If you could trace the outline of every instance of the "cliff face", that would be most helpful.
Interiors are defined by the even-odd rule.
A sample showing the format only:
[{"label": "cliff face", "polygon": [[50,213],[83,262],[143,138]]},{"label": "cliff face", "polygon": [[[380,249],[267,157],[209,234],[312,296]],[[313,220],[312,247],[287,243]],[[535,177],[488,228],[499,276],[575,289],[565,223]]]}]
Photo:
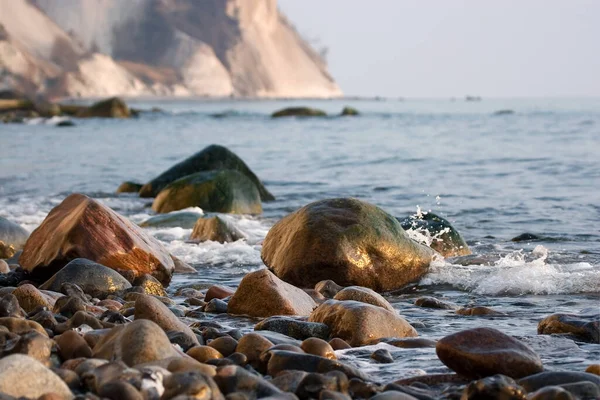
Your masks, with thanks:
[{"label": "cliff face", "polygon": [[278,10],[276,0],[175,0],[0,0],[0,88],[12,88],[55,96],[86,96],[124,95],[133,96],[162,95],[252,96],[267,97],[331,97],[341,95],[341,91],[328,73],[323,61],[298,34]]}]

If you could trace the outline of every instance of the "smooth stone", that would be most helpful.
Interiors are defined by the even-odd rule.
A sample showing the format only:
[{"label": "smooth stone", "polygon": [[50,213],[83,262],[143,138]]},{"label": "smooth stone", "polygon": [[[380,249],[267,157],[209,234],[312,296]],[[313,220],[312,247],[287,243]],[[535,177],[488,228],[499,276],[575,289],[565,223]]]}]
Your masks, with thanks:
[{"label": "smooth stone", "polygon": [[4,260],[2,259],[0,259],[0,274],[7,274],[11,271],[10,268],[9,264]]},{"label": "smooth stone", "polygon": [[418,399],[408,394],[398,391],[393,390],[389,390],[382,393],[377,394],[374,396],[369,399],[371,400],[418,400]]},{"label": "smooth stone", "polygon": [[41,289],[54,291],[59,293],[63,284],[68,283],[74,284],[81,288],[83,292],[97,298],[104,298],[109,295],[121,292],[131,287],[131,284],[120,274],[114,270],[105,266],[83,258],[76,258],[70,262],[47,281],[39,287]]},{"label": "smooth stone", "polygon": [[60,395],[65,399],[69,399],[73,398],[73,394],[66,384],[53,372],[38,361],[30,357],[19,354],[14,354],[0,359],[0,393],[16,397],[37,398],[47,393],[54,393]]},{"label": "smooth stone", "polygon": [[23,354],[33,358],[47,365],[51,356],[53,345],[54,347],[54,341],[48,338],[48,336],[35,331],[30,331],[20,336],[17,341],[9,344],[3,348],[3,356],[9,354]]},{"label": "smooth stone", "polygon": [[234,242],[241,239],[245,239],[247,237],[231,223],[218,216],[215,216],[210,218],[202,218],[197,220],[189,239],[192,241],[202,242],[209,241],[213,241],[221,243]]},{"label": "smooth stone", "polygon": [[213,299],[223,299],[227,297],[231,296],[235,293],[235,289],[227,286],[217,285],[212,285],[207,291],[204,297],[204,301],[207,302],[211,301]]},{"label": "smooth stone", "polygon": [[597,311],[593,312],[587,312],[576,314],[554,314],[547,317],[538,323],[538,334],[568,334],[576,336],[582,340],[594,343],[600,343],[600,312]]},{"label": "smooth stone", "polygon": [[347,394],[342,393],[329,390],[322,390],[319,394],[319,400],[351,400],[352,398]]},{"label": "smooth stone", "polygon": [[86,326],[92,329],[101,329],[114,326],[114,324],[109,323],[101,321],[92,314],[85,311],[77,311],[73,316],[63,323],[58,324],[55,329],[55,333],[60,334],[64,333],[68,330],[78,328],[82,326]]},{"label": "smooth stone", "polygon": [[325,324],[313,322],[309,322],[286,317],[273,316],[267,318],[255,325],[254,330],[267,330],[280,333],[292,337],[296,339],[303,340],[311,337],[315,337],[325,339],[329,337],[329,327]]},{"label": "smooth stone", "polygon": [[239,314],[257,317],[267,317],[275,315],[298,315],[305,316],[309,315],[316,306],[316,304],[309,295],[300,289],[285,282],[280,279],[267,269],[263,269],[254,272],[248,273],[242,280],[237,290],[228,303],[228,313],[233,314]]},{"label": "smooth stone", "polygon": [[466,242],[455,228],[451,225],[449,221],[431,212],[424,212],[417,216],[411,216],[399,221],[405,230],[412,229],[421,232],[425,231],[426,236],[433,238],[430,247],[445,257],[452,257],[470,255],[471,251]]},{"label": "smooth stone", "polygon": [[29,331],[34,330],[48,337],[48,335],[44,328],[36,322],[13,317],[2,317],[0,320],[0,326],[7,328],[9,332],[21,335]]},{"label": "smooth stone", "polygon": [[547,386],[543,388],[530,394],[527,398],[529,400],[575,400],[571,393],[559,386]]},{"label": "smooth stone", "polygon": [[296,346],[300,346],[301,341],[280,333],[269,331],[255,331],[253,332],[262,336],[270,341],[275,345],[283,345],[283,344]]},{"label": "smooth stone", "polygon": [[223,400],[224,398],[213,378],[197,371],[182,372],[174,373],[164,379],[164,386],[165,390],[161,398],[166,399],[206,399]]},{"label": "smooth stone", "polygon": [[117,189],[116,192],[117,194],[122,193],[138,193],[142,187],[143,186],[142,184],[130,181],[126,181],[122,183],[121,183]]},{"label": "smooth stone", "polygon": [[394,358],[393,357],[389,351],[385,349],[378,349],[371,354],[370,358],[380,363],[390,363],[394,362]]},{"label": "smooth stone", "polygon": [[273,112],[271,115],[272,118],[291,117],[324,117],[328,115],[325,112],[321,110],[308,107],[289,107]]},{"label": "smooth stone", "polygon": [[209,342],[208,346],[213,348],[223,355],[225,357],[227,357],[235,352],[238,344],[238,341],[234,339],[229,336],[224,336],[215,339]]},{"label": "smooth stone", "polygon": [[561,385],[588,381],[600,386],[600,376],[593,374],[583,372],[561,371],[545,371],[522,378],[518,380],[518,384],[525,388],[529,392],[534,392],[546,386]]},{"label": "smooth stone", "polygon": [[583,399],[600,399],[600,385],[598,385],[588,381],[580,382],[566,384],[562,384],[561,387],[567,391],[576,398]]},{"label": "smooth stone", "polygon": [[593,364],[589,366],[588,366],[585,371],[587,373],[595,374],[600,376],[600,364]]},{"label": "smooth stone", "polygon": [[134,286],[142,288],[145,294],[163,297],[167,297],[167,294],[162,284],[156,279],[152,275],[145,274],[136,278],[133,283]]},{"label": "smooth stone", "polygon": [[268,381],[256,375],[251,373],[239,366],[232,365],[219,368],[217,373],[214,379],[216,383],[221,390],[223,394],[227,394],[236,392],[246,394],[252,398],[263,398],[271,396],[280,396],[282,393],[278,388]]},{"label": "smooth stone", "polygon": [[47,296],[42,293],[34,286],[30,284],[25,284],[18,287],[14,290],[13,294],[18,300],[19,304],[23,309],[26,313],[30,313],[38,307],[44,307],[50,309],[52,309],[54,305],[53,299]]},{"label": "smooth stone", "polygon": [[368,380],[367,375],[361,371],[355,368],[345,364],[337,360],[333,360],[315,355],[279,350],[269,350],[270,356],[268,360],[267,373],[272,376],[276,376],[281,371],[292,369],[308,372],[326,373],[330,371],[339,371],[345,374],[350,378],[356,377],[364,380]]},{"label": "smooth stone", "polygon": [[81,357],[86,358],[92,358],[92,350],[83,337],[75,331],[70,330],[54,338],[58,347],[58,353],[63,360],[67,360]]},{"label": "smooth stone", "polygon": [[260,357],[262,353],[273,347],[273,343],[271,341],[264,337],[255,333],[248,333],[238,340],[238,344],[236,348],[236,352],[240,353],[245,355],[249,364],[256,367],[260,364]]},{"label": "smooth stone", "polygon": [[172,331],[184,332],[195,344],[199,344],[198,340],[192,330],[169,310],[161,301],[154,297],[149,295],[140,295],[135,302],[135,320],[146,319],[152,321],[162,328],[165,332]]},{"label": "smooth stone", "polygon": [[98,394],[100,397],[105,398],[111,400],[144,400],[143,396],[134,386],[127,382],[121,381],[113,381],[115,382],[110,382],[100,387]]},{"label": "smooth stone", "polygon": [[328,300],[317,307],[309,317],[309,321],[324,323],[330,327],[331,336],[338,337],[346,341],[353,347],[365,345],[377,338],[390,337],[417,337],[417,332],[404,318],[381,307],[355,301],[346,301]]},{"label": "smooth stone", "polygon": [[160,367],[165,369],[172,373],[185,372],[197,372],[210,377],[214,376],[216,373],[216,367],[203,363],[201,363],[189,357],[175,356],[147,363],[137,365],[135,369],[141,369],[149,367]]},{"label": "smooth stone", "polygon": [[45,275],[54,274],[56,270],[76,258],[85,258],[118,271],[131,271],[136,277],[147,273],[152,275],[165,285],[169,284],[174,268],[174,261],[161,243],[142,229],[100,202],[80,194],[72,194],[51,210],[43,222],[30,236],[19,259],[21,266],[27,271],[36,275]]},{"label": "smooth stone", "polygon": [[311,373],[307,374],[298,385],[295,394],[302,399],[312,399],[321,398],[321,393],[326,390],[333,392],[348,394],[349,380],[341,371],[332,371],[325,374]]},{"label": "smooth stone", "polygon": [[173,227],[177,227],[185,229],[193,229],[197,221],[202,218],[204,214],[202,212],[188,211],[176,211],[164,214],[155,215],[140,223],[140,227],[162,228]]},{"label": "smooth stone", "polygon": [[358,286],[350,286],[341,289],[332,299],[342,301],[347,300],[353,300],[381,307],[393,313],[397,312],[390,303],[381,295],[371,289]]},{"label": "smooth stone", "polygon": [[343,289],[343,286],[337,285],[334,281],[330,280],[324,280],[319,282],[315,285],[314,290],[326,298],[333,298],[339,291]]},{"label": "smooth stone", "polygon": [[129,367],[121,361],[113,361],[101,365],[82,374],[82,378],[88,388],[97,393],[100,391],[101,387],[108,383],[118,380],[139,381],[141,377],[141,371]]},{"label": "smooth stone", "polygon": [[146,184],[140,191],[140,197],[156,197],[161,190],[171,183],[180,178],[199,172],[228,169],[232,170],[236,170],[246,176],[255,184],[259,191],[261,200],[266,201],[270,201],[275,200],[274,196],[267,190],[259,179],[239,157],[224,146],[216,145],[210,145],[199,152],[180,162]]},{"label": "smooth stone", "polygon": [[12,293],[8,293],[3,296],[0,300],[0,317],[13,317],[17,318],[25,316],[24,315],[23,311],[22,311],[18,300]]},{"label": "smooth stone", "polygon": [[64,381],[67,385],[71,391],[76,392],[81,391],[81,381],[78,375],[74,371],[61,368],[53,368],[52,371]]},{"label": "smooth stone", "polygon": [[160,326],[149,320],[140,319],[129,324],[115,327],[103,337],[101,338],[93,349],[93,357],[108,360],[119,360],[130,366],[141,364],[164,359],[171,357],[180,357],[180,354],[174,349],[165,333]]},{"label": "smooth stone", "polygon": [[0,259],[9,259],[18,251],[22,249],[31,234],[28,231],[20,225],[3,217],[0,216]]},{"label": "smooth stone", "polygon": [[471,316],[507,316],[507,314],[497,311],[487,307],[479,306],[469,308],[463,308],[456,310],[456,314],[460,315]]},{"label": "smooth stone", "polygon": [[426,308],[440,309],[449,310],[454,310],[459,307],[451,303],[442,301],[438,299],[431,297],[421,297],[416,299],[414,304],[419,307]]},{"label": "smooth stone", "polygon": [[271,383],[282,391],[294,393],[297,389],[300,383],[308,373],[304,371],[294,370],[287,370],[281,372],[275,377],[271,381]]},{"label": "smooth stone", "polygon": [[496,399],[511,400],[527,400],[527,394],[525,390],[509,377],[502,375],[494,375],[472,382],[464,389],[461,400]]},{"label": "smooth stone", "polygon": [[500,374],[517,379],[543,371],[543,366],[540,357],[526,344],[493,328],[476,328],[461,331],[438,340],[436,347],[436,352],[440,360],[447,366],[459,374],[474,379]]},{"label": "smooth stone", "polygon": [[[186,352],[193,347],[197,345],[197,343],[191,340],[191,338],[182,332],[174,331],[166,332],[169,339],[171,343],[177,345],[181,348],[183,352]],[[200,339],[197,340],[200,342]]]},{"label": "smooth stone", "polygon": [[343,286],[357,285],[380,291],[394,290],[416,281],[426,274],[434,254],[433,250],[412,240],[404,231],[396,219],[378,207],[357,199],[347,198],[336,198],[323,200],[311,203],[281,219],[270,229],[263,243],[261,257],[266,266],[282,279],[299,287],[310,288],[322,280],[332,280]]},{"label": "smooth stone", "polygon": [[413,337],[405,338],[396,338],[393,337],[389,338],[379,338],[371,342],[370,344],[384,343],[400,348],[435,348],[437,343],[435,340],[428,339],[424,338]]},{"label": "smooth stone", "polygon": [[204,311],[208,313],[212,313],[223,314],[228,312],[228,304],[222,300],[218,299],[211,299],[205,306]]},{"label": "smooth stone", "polygon": [[313,337],[304,340],[300,347],[306,354],[311,354],[330,359],[337,359],[335,352],[331,345],[327,342],[321,339]]},{"label": "smooth stone", "polygon": [[329,341],[329,343],[332,347],[335,350],[342,350],[352,348],[347,342],[339,338],[334,338]]},{"label": "smooth stone", "polygon": [[198,345],[188,350],[186,354],[199,362],[204,363],[209,360],[218,359],[223,358],[223,355],[216,349],[214,347],[202,345]]}]

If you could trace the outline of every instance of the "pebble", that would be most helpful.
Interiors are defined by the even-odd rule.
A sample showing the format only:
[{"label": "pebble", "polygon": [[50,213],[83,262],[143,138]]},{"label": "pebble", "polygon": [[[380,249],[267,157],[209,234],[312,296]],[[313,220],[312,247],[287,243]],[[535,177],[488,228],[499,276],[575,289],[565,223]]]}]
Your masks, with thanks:
[{"label": "pebble", "polygon": [[216,350],[225,357],[226,357],[234,353],[239,342],[229,336],[222,336],[224,337],[217,338],[209,342],[208,345],[209,346]]},{"label": "pebble", "polygon": [[390,352],[386,349],[378,349],[371,354],[370,358],[380,363],[390,363],[394,362],[394,359]]},{"label": "pebble", "polygon": [[524,377],[517,382],[528,391],[526,392],[534,392],[546,386],[557,385],[561,385],[586,381],[592,382],[597,385],[600,385],[600,376],[583,372],[561,371],[547,371]]},{"label": "pebble", "polygon": [[487,307],[479,306],[469,308],[463,308],[456,310],[456,314],[460,315],[473,316],[506,316],[507,314],[497,311]]},{"label": "pebble", "polygon": [[438,299],[431,297],[421,297],[416,299],[414,304],[419,307],[426,308],[440,309],[447,310],[454,310],[458,308],[458,306],[454,304],[447,302],[442,301]]},{"label": "pebble", "polygon": [[330,332],[329,328],[326,324],[314,322],[309,322],[288,317],[275,316],[267,318],[255,325],[254,330],[267,330],[280,333],[298,339],[302,340],[313,337],[324,339],[328,338]]},{"label": "pebble", "polygon": [[210,346],[206,346],[200,345],[192,348],[188,350],[186,354],[196,360],[203,363],[209,360],[223,358],[223,355],[217,350]]},{"label": "pebble", "polygon": [[503,375],[494,375],[472,382],[464,389],[461,400],[497,399],[510,400],[527,400],[527,392],[512,379]]},{"label": "pebble", "polygon": [[593,374],[598,375],[600,376],[600,364],[592,364],[586,368],[585,372]]},{"label": "pebble", "polygon": [[321,339],[315,337],[311,338],[305,339],[302,343],[300,347],[305,353],[319,356],[334,360],[337,359],[334,350],[329,343]]},{"label": "pebble", "polygon": [[342,339],[338,338],[334,338],[329,341],[329,343],[334,350],[342,350],[352,348],[347,342]]},{"label": "pebble", "polygon": [[54,338],[58,347],[58,353],[63,360],[67,360],[81,357],[88,358],[92,358],[92,350],[83,337],[73,330],[70,330]]},{"label": "pebble", "polygon": [[204,311],[208,313],[224,314],[227,313],[228,309],[228,305],[225,301],[218,299],[214,298],[208,302],[205,306]]},{"label": "pebble", "polygon": [[339,361],[317,356],[310,354],[300,353],[281,350],[268,350],[269,356],[267,369],[268,375],[275,376],[280,372],[285,370],[292,369],[301,370],[307,372],[312,372],[325,373],[331,371],[340,371],[350,378],[357,377],[365,380],[369,378],[361,371],[353,367],[340,362]]},{"label": "pebble", "polygon": [[53,372],[38,361],[25,355],[19,354],[13,354],[0,359],[0,393],[15,397],[38,398],[47,393],[55,393],[65,399],[69,399],[73,398],[71,391],[65,383]]},{"label": "pebble", "polygon": [[223,299],[231,296],[235,293],[235,289],[227,286],[217,285],[213,285],[208,289],[204,298],[204,302],[209,302],[213,299]]},{"label": "pebble", "polygon": [[336,293],[333,299],[341,301],[346,300],[353,300],[381,307],[393,313],[397,312],[386,299],[378,293],[371,289],[365,287],[355,286],[350,286],[342,289]]},{"label": "pebble", "polygon": [[273,343],[264,337],[255,333],[248,333],[239,340],[236,348],[236,352],[243,354],[247,357],[247,362],[255,368],[259,365],[260,361],[260,355],[265,351],[272,347]]}]

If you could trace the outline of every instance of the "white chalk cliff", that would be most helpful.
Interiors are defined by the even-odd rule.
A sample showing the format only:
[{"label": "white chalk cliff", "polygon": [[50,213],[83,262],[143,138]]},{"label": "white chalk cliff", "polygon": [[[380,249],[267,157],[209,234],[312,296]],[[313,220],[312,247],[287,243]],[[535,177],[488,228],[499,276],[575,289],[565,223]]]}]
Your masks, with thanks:
[{"label": "white chalk cliff", "polygon": [[324,61],[300,36],[278,9],[276,0],[0,0],[0,89],[15,89],[31,94],[42,94],[52,97],[151,96],[232,96],[265,97],[334,97],[342,95],[340,89],[328,73]]}]

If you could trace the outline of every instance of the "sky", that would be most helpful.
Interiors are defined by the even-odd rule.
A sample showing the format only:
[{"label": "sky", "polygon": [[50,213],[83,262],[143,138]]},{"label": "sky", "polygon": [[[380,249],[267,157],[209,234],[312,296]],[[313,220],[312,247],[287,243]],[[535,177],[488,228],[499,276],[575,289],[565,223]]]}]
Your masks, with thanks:
[{"label": "sky", "polygon": [[346,95],[400,97],[461,97],[468,95],[497,97],[600,96],[600,0],[292,0],[278,0],[279,7],[303,36],[317,48],[327,47],[328,69]]}]

